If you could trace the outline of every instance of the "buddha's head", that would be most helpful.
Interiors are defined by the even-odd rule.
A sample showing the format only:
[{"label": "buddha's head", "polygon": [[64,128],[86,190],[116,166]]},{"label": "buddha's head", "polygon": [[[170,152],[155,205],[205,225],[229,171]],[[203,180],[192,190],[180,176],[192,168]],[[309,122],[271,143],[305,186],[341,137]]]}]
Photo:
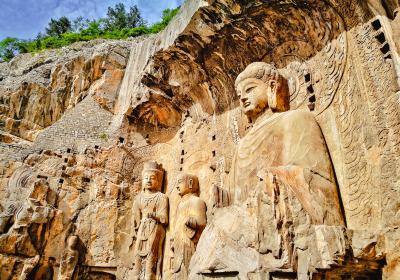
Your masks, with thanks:
[{"label": "buddha's head", "polygon": [[289,91],[287,81],[278,71],[274,66],[263,62],[256,62],[247,66],[243,72],[239,74],[235,82],[235,88],[240,100],[242,111],[251,119],[257,118],[259,116],[268,109],[274,112],[283,112],[289,110]]},{"label": "buddha's head", "polygon": [[164,174],[161,165],[160,165],[153,161],[148,161],[144,166],[144,168],[142,172],[142,178],[143,190],[147,190],[151,192],[161,191],[162,184],[163,180],[163,176]]},{"label": "buddha's head", "polygon": [[178,193],[181,197],[189,193],[191,193],[197,195],[199,190],[198,177],[195,175],[186,173],[182,173],[178,175],[177,182],[177,189]]}]

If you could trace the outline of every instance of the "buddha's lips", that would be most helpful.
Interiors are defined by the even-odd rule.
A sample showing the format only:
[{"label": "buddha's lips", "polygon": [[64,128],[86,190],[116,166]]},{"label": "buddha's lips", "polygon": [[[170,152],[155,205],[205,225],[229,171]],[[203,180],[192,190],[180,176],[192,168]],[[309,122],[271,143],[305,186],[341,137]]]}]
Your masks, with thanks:
[{"label": "buddha's lips", "polygon": [[249,101],[243,103],[243,107],[245,107],[245,108],[251,105],[251,102],[247,102]]}]

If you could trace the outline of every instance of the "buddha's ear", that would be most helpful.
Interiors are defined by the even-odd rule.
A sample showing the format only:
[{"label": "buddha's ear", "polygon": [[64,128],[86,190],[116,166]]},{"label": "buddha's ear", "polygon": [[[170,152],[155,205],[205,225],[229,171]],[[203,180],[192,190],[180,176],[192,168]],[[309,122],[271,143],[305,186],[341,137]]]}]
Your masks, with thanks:
[{"label": "buddha's ear", "polygon": [[277,108],[277,95],[278,87],[279,85],[277,80],[271,79],[268,83],[267,85],[268,89],[268,102],[269,108],[271,108],[273,110]]},{"label": "buddha's ear", "polygon": [[193,180],[191,179],[189,179],[189,189],[192,189],[193,187]]}]

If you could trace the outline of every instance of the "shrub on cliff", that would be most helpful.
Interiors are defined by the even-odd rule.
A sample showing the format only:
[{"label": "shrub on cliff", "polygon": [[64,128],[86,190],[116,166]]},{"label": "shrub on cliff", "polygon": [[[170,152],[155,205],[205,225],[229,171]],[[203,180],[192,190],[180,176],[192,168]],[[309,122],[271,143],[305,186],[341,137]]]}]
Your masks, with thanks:
[{"label": "shrub on cliff", "polygon": [[136,5],[130,8],[129,14],[126,12],[124,4],[120,3],[113,8],[108,7],[107,18],[103,19],[104,25],[104,31],[110,31],[121,30],[126,28],[131,29],[137,28],[148,23],[142,18],[141,13]]},{"label": "shrub on cliff", "polygon": [[55,20],[51,18],[48,28],[45,28],[47,36],[56,36],[60,37],[60,35],[66,32],[71,29],[71,22],[68,18],[64,17],[62,17],[58,20]]},{"label": "shrub on cliff", "polygon": [[167,9],[163,11],[161,22],[156,23],[149,27],[146,24],[136,6],[130,8],[129,14],[126,12],[123,4],[118,4],[113,8],[109,7],[106,19],[92,20],[84,20],[81,16],[72,22],[65,18],[61,18],[57,21],[52,19],[44,36],[39,32],[34,40],[24,40],[8,37],[4,40],[0,42],[0,55],[1,59],[8,61],[18,53],[36,52],[45,49],[51,49],[58,48],[72,44],[79,41],[88,41],[99,38],[104,39],[126,39],[129,37],[135,37],[147,34],[153,34],[162,31],[176,14],[180,7],[171,10]]}]

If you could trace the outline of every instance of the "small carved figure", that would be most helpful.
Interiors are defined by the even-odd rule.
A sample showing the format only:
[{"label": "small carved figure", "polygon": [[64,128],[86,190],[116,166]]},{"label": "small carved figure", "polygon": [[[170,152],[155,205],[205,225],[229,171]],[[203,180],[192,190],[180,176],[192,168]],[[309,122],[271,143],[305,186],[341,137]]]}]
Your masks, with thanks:
[{"label": "small carved figure", "polygon": [[202,232],[206,225],[206,204],[198,195],[199,188],[197,176],[183,173],[177,178],[177,187],[178,193],[181,197],[181,201],[177,208],[176,215],[175,230],[172,236],[171,241],[173,253],[173,268],[174,278],[178,280],[188,279],[188,272],[190,261],[195,251]]},{"label": "small carved figure", "polygon": [[63,250],[61,254],[60,267],[59,273],[58,280],[71,280],[76,266],[78,262],[79,257],[79,253],[75,248],[76,245],[78,241],[78,237],[74,235],[73,235],[68,238],[67,245],[67,247]]},{"label": "small carved figure", "polygon": [[19,204],[15,203],[10,205],[6,211],[0,215],[0,229],[3,233],[5,226],[9,220],[13,218],[14,222],[9,232],[16,231],[21,234],[27,234],[27,228],[33,223],[45,223],[49,221],[54,215],[54,207],[47,203],[47,195],[49,187],[46,181],[42,180],[37,180],[34,184],[32,190],[29,195],[23,203]]},{"label": "small carved figure", "polygon": [[161,279],[162,248],[165,237],[165,231],[164,227],[168,224],[168,198],[165,194],[161,193],[161,189],[164,175],[162,167],[155,162],[149,161],[144,166],[142,177],[143,188],[141,193],[135,199],[132,210],[133,214],[133,224],[136,236],[135,257],[135,261],[133,271],[134,279],[152,280],[153,279]]},{"label": "small carved figure", "polygon": [[[6,211],[0,215],[0,229],[4,232],[6,224],[11,221],[12,225],[6,234],[0,235],[0,252],[9,253],[21,253],[30,256],[35,256],[37,252],[33,245],[32,246],[28,230],[29,226],[34,223],[38,223],[41,224],[46,223],[52,219],[56,209],[51,205],[47,203],[47,194],[49,190],[49,187],[47,182],[43,180],[37,180],[33,185],[31,192],[24,202],[20,203],[11,204]],[[10,239],[11,235],[14,237]],[[11,242],[10,240],[16,240]]]},{"label": "small carved figure", "polygon": [[39,262],[40,258],[40,255],[36,255],[35,257],[30,258],[25,261],[20,278],[18,279],[21,280],[27,280],[28,278],[28,277],[32,271]]}]

